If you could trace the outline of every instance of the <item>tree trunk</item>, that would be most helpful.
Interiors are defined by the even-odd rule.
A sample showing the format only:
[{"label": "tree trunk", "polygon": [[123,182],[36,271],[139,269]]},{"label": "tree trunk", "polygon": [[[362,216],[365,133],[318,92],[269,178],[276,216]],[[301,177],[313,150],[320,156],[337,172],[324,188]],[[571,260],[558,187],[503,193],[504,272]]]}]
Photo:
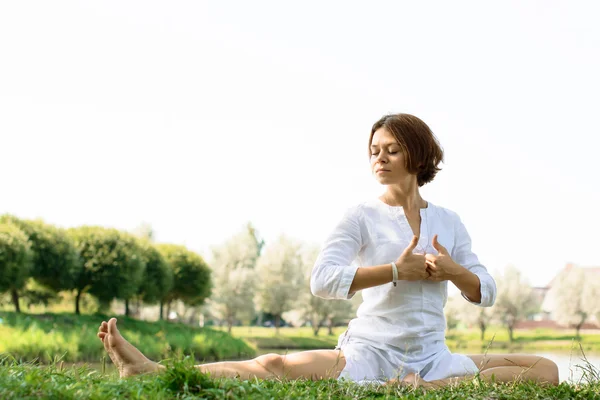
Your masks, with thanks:
[{"label": "tree trunk", "polygon": [[128,318],[130,315],[130,310],[129,303],[129,299],[125,299],[125,314]]},{"label": "tree trunk", "polygon": [[229,334],[231,335],[233,322],[233,316],[229,316],[227,319],[228,333]]},{"label": "tree trunk", "polygon": [[81,289],[77,289],[77,292],[75,300],[75,311],[76,315],[80,315],[80,303],[82,292],[82,290]]},{"label": "tree trunk", "polygon": [[166,318],[166,320],[169,321],[169,317],[171,309],[171,301],[168,301],[167,304],[166,315],[167,313]]},{"label": "tree trunk", "polygon": [[19,302],[19,297],[18,293],[16,289],[12,289],[11,292],[12,297],[12,301],[15,307],[15,311],[18,313],[20,313],[21,312]]},{"label": "tree trunk", "polygon": [[160,301],[160,307],[159,318],[162,322],[163,318],[164,320],[163,315],[163,308],[164,304],[162,298]]},{"label": "tree trunk", "polygon": [[509,338],[509,342],[512,343],[514,339],[513,332],[514,334],[514,329],[512,325],[509,325],[508,328]]},{"label": "tree trunk", "polygon": [[485,323],[480,323],[479,326],[480,326],[480,330],[481,334],[480,338],[483,343],[484,339],[486,328],[487,328]]},{"label": "tree trunk", "polygon": [[318,336],[319,331],[321,327],[321,323],[319,322],[315,323],[314,321],[311,321],[311,323],[313,331],[315,337]]},{"label": "tree trunk", "polygon": [[584,322],[585,321],[582,321],[576,325],[576,338],[579,339],[580,339],[580,330]]},{"label": "tree trunk", "polygon": [[276,335],[280,334],[279,333],[280,319],[280,315],[278,314],[276,315],[275,316],[275,323]]},{"label": "tree trunk", "polygon": [[328,318],[328,333],[330,336],[333,335],[333,318]]}]

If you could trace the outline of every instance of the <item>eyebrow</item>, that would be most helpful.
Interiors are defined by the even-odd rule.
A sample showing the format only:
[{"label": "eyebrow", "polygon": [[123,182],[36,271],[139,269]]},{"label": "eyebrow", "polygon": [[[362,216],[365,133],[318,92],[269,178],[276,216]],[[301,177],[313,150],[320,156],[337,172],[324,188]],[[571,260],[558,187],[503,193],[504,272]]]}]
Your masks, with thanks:
[{"label": "eyebrow", "polygon": [[373,144],[369,147],[374,148],[376,148],[381,146],[386,147],[384,146],[396,145],[400,146],[399,145],[397,142],[386,142],[388,143],[378,144]]}]

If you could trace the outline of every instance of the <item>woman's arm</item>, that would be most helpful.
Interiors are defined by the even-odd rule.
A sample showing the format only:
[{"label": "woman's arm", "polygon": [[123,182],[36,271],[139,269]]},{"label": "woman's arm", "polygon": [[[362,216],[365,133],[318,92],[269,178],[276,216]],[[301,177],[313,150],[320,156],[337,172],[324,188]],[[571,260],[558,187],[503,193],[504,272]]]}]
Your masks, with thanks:
[{"label": "woman's arm", "polygon": [[471,251],[471,239],[464,225],[457,215],[457,221],[455,227],[455,245],[452,254],[452,258],[467,271],[453,279],[452,281],[461,291],[464,298],[471,303],[485,307],[489,307],[493,305],[495,301],[497,291],[495,281],[484,266],[480,262],[476,254]]},{"label": "woman's arm", "polygon": [[390,264],[360,267],[351,264],[360,250],[366,244],[366,230],[363,223],[361,210],[357,207],[348,211],[344,217],[326,241],[313,268],[311,276],[311,292],[316,296],[332,299],[350,299],[357,291],[393,282],[393,272],[391,262],[395,261],[398,271],[398,280],[422,280],[428,277],[424,256],[411,253],[418,243],[418,238],[414,237],[407,249],[399,249],[400,257],[396,260],[390,260]]}]

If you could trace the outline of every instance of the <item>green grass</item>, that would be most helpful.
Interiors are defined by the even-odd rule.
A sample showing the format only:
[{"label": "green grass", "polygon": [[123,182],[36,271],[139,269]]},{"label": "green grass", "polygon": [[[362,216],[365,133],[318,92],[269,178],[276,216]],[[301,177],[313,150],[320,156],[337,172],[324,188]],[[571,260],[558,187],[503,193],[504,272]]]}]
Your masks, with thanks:
[{"label": "green grass", "polygon": [[[539,329],[531,330],[520,330],[515,332],[515,340],[510,344],[506,329],[499,327],[492,327],[486,331],[485,339],[481,341],[479,330],[466,329],[450,331],[447,335],[447,344],[452,351],[469,351],[478,353],[486,349],[496,351],[571,351],[574,340],[582,345],[583,351],[600,352],[600,333],[582,333],[580,339],[575,339],[575,331],[566,330]],[[279,336],[275,334],[275,328],[257,327],[233,327],[232,336],[244,339],[258,348],[300,350],[333,348],[337,344],[338,336],[345,330],[344,326],[335,328],[333,335],[327,335],[327,329],[321,329],[319,336],[315,337],[310,327],[294,328],[280,328]],[[225,328],[215,328],[225,332]]]},{"label": "green grass", "polygon": [[[232,328],[232,336],[243,339],[250,343],[257,348],[268,349],[287,349],[291,350],[314,349],[327,349],[334,348],[337,344],[339,333],[340,335],[346,328],[334,328],[334,335],[327,335],[327,330],[321,330],[320,335],[315,337],[312,332],[312,328],[279,328],[279,335],[277,335],[274,328],[260,327],[243,327],[240,326]],[[226,333],[226,328],[214,328],[220,330]]]},{"label": "green grass", "polygon": [[[99,362],[105,353],[102,344],[96,335],[100,323],[109,317],[100,315],[48,314],[21,314],[0,312],[0,353],[8,354],[17,359],[28,361],[36,359],[47,363],[58,357],[69,362]],[[169,357],[175,352],[194,353],[199,361],[247,358],[255,355],[256,351],[246,341],[231,336],[223,332],[206,328],[202,329],[180,324],[163,322],[145,322],[119,316],[119,330],[133,344],[138,347],[151,359],[161,359]]]},{"label": "green grass", "polygon": [[40,366],[33,363],[19,363],[7,358],[0,363],[0,399],[79,399],[83,398],[96,399],[132,398],[139,399],[190,399],[194,398],[217,399],[296,399],[300,398],[321,399],[391,399],[395,398],[420,399],[454,399],[473,398],[508,399],[600,399],[600,385],[596,371],[596,379],[577,385],[563,383],[556,387],[543,387],[527,383],[498,384],[481,382],[477,377],[456,387],[448,387],[426,392],[419,388],[366,385],[360,386],[350,382],[341,382],[334,380],[311,381],[301,380],[256,380],[242,381],[234,379],[213,379],[193,368],[194,360],[188,357],[169,363],[167,370],[159,374],[135,377],[121,380],[113,372],[105,373],[84,366],[64,368],[63,363],[54,363],[48,366]]}]

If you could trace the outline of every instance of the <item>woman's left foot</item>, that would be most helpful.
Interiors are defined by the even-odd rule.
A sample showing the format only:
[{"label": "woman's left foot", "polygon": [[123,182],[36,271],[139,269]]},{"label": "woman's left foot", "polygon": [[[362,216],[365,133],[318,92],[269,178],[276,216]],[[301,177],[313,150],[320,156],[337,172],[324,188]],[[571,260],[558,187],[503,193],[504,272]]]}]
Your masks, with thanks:
[{"label": "woman's left foot", "polygon": [[98,336],[101,340],[105,349],[113,362],[119,371],[121,378],[132,376],[145,373],[157,372],[165,367],[150,360],[146,357],[134,346],[124,339],[117,328],[117,322],[116,318],[112,318],[107,322],[103,321],[99,328]]}]

